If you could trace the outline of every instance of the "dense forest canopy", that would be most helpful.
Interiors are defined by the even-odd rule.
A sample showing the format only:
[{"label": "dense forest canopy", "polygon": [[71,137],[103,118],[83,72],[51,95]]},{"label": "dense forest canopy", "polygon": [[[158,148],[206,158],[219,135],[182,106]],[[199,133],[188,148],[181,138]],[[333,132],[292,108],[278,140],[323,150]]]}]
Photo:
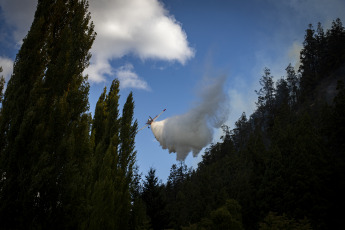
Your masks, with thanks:
[{"label": "dense forest canopy", "polygon": [[153,167],[143,178],[138,172],[136,162],[135,139],[137,131],[137,123],[134,118],[134,98],[131,92],[119,112],[120,82],[115,78],[109,90],[105,89],[98,99],[93,117],[88,113],[89,105],[88,99],[89,85],[83,71],[88,66],[91,55],[89,51],[96,36],[89,12],[87,1],[71,0],[44,1],[39,0],[33,23],[17,55],[12,75],[3,94],[5,79],[0,76],[0,229],[340,229],[344,228],[342,208],[345,204],[345,144],[343,140],[345,133],[345,30],[340,19],[334,20],[331,27],[325,31],[319,22],[316,29],[310,24],[307,29],[300,56],[301,65],[297,72],[289,63],[286,68],[286,75],[277,79],[273,77],[269,68],[265,68],[259,81],[261,88],[255,91],[258,96],[254,113],[248,116],[244,112],[232,128],[224,125],[222,138],[206,150],[197,169],[190,169],[182,162],[172,165],[167,183],[160,182]]},{"label": "dense forest canopy", "polygon": [[[344,86],[345,76],[345,31],[340,20],[336,18],[331,27],[325,33],[320,23],[315,31],[312,25],[308,26],[300,56],[301,64],[297,72],[289,63],[286,68],[286,75],[277,79],[273,77],[269,68],[265,68],[259,81],[261,88],[255,91],[258,96],[254,113],[249,116],[243,113],[232,128],[224,125],[221,140],[211,145],[205,152],[196,170],[190,169],[182,162],[171,167],[170,175],[166,184],[158,183],[153,168],[145,178],[142,192],[152,229],[331,229],[343,229],[342,220],[343,212],[340,208],[345,204],[345,146],[343,141],[345,122],[345,90]],[[147,194],[155,194],[155,200],[146,199]],[[145,186],[152,181],[155,186]]]}]

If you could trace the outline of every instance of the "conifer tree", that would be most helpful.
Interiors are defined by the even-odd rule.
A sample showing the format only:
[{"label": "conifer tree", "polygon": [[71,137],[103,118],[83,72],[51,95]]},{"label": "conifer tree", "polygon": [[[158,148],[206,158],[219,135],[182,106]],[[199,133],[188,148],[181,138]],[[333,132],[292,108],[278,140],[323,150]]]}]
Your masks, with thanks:
[{"label": "conifer tree", "polygon": [[0,208],[0,213],[3,225],[7,228],[19,229],[36,228],[50,229],[73,228],[79,227],[85,217],[84,209],[85,201],[84,196],[87,177],[87,165],[90,152],[89,143],[89,132],[90,116],[86,113],[88,109],[88,96],[89,86],[87,82],[87,77],[82,74],[89,62],[91,56],[89,52],[95,37],[86,1],[70,0],[45,1],[39,0],[33,23],[15,60],[13,74],[8,84],[3,103],[3,118],[0,125],[1,153],[0,165],[1,175],[5,175],[5,180],[1,183]]},{"label": "conifer tree", "polygon": [[259,91],[255,90],[258,96],[258,100],[259,101],[255,102],[257,106],[257,112],[259,116],[261,119],[257,121],[259,121],[261,128],[265,129],[270,127],[273,119],[274,117],[274,102],[275,91],[273,77],[271,74],[270,69],[266,68],[264,70],[264,75],[260,78],[259,82],[262,87]]},{"label": "conifer tree", "polygon": [[289,92],[288,83],[283,77],[277,81],[276,84],[275,104],[276,107],[280,107],[288,104],[289,96]]},{"label": "conifer tree", "polygon": [[259,91],[255,91],[258,95],[258,102],[256,102],[256,106],[257,105],[259,110],[263,111],[264,110],[271,111],[273,107],[274,91],[275,90],[274,87],[273,76],[271,76],[271,74],[270,69],[266,68],[264,70],[264,74],[261,78],[259,82],[262,87]]},{"label": "conifer tree", "polygon": [[287,85],[289,93],[289,102],[290,106],[292,106],[296,105],[297,101],[298,91],[298,85],[299,81],[298,76],[295,71],[294,69],[291,65],[291,62],[286,69],[286,77]]},{"label": "conifer tree", "polygon": [[329,69],[336,68],[341,65],[343,65],[345,58],[345,29],[342,24],[341,20],[338,18],[332,22],[332,26],[330,30],[328,30],[326,36],[328,52],[327,51],[328,57],[327,64]]},{"label": "conifer tree", "polygon": [[315,31],[312,26],[313,25],[309,24],[305,37],[303,44],[303,48],[300,53],[301,64],[299,68],[299,71],[302,75],[300,83],[302,93],[301,97],[302,101],[309,99],[314,99],[313,91],[317,82],[318,78],[317,69],[317,42],[315,38]]},{"label": "conifer tree", "polygon": [[142,198],[144,202],[146,205],[147,214],[150,219],[151,228],[155,230],[162,229],[164,229],[164,209],[165,205],[163,200],[162,193],[161,185],[156,175],[156,170],[152,168],[151,167],[148,173],[145,177],[146,180],[143,183],[143,187]]},{"label": "conifer tree", "polygon": [[235,123],[235,127],[231,132],[231,137],[234,145],[237,150],[238,150],[243,147],[249,136],[249,131],[248,127],[249,127],[247,118],[245,112],[243,112],[241,116]]}]

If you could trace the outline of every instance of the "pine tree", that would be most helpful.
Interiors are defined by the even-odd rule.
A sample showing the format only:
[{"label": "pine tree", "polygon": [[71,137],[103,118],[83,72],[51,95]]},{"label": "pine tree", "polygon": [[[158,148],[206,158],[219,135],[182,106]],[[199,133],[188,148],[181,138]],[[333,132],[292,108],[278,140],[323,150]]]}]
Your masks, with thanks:
[{"label": "pine tree", "polygon": [[323,29],[322,24],[319,22],[317,26],[316,34],[314,36],[316,44],[316,60],[315,60],[318,71],[318,73],[321,78],[326,77],[327,71],[326,73],[327,67],[327,63],[326,65],[327,59],[328,46],[326,44],[326,36]]},{"label": "pine tree", "polygon": [[255,91],[258,95],[258,102],[256,102],[256,104],[261,112],[268,111],[268,112],[272,111],[273,107],[274,99],[274,93],[275,93],[273,77],[271,74],[270,69],[266,68],[264,70],[264,74],[261,78],[259,82],[262,87],[259,91]]},{"label": "pine tree", "polygon": [[315,38],[315,31],[310,23],[306,33],[305,38],[303,44],[303,48],[300,53],[301,64],[298,71],[302,74],[300,82],[301,90],[303,93],[301,96],[302,102],[309,99],[313,100],[315,96],[314,91],[318,78],[317,55],[317,46],[318,48],[317,42]]},{"label": "pine tree", "polygon": [[133,230],[136,229],[149,229],[149,221],[146,212],[145,204],[141,196],[143,189],[143,187],[141,183],[141,175],[143,174],[139,174],[139,169],[137,165],[136,165],[133,170],[133,174],[134,174],[130,190],[131,196],[131,201],[132,205],[131,205],[129,229]]},{"label": "pine tree", "polygon": [[328,52],[327,53],[327,67],[330,71],[331,70],[338,67],[344,63],[345,59],[345,29],[342,24],[341,20],[338,18],[332,22],[332,26],[330,30],[327,31],[326,36]]},{"label": "pine tree", "polygon": [[289,92],[288,83],[283,77],[276,82],[275,106],[275,107],[279,107],[278,108],[288,104],[289,98]]},{"label": "pine tree", "polygon": [[297,102],[298,93],[299,85],[299,79],[294,69],[291,65],[291,62],[286,69],[286,77],[287,85],[289,93],[289,103],[291,107],[295,106]]},{"label": "pine tree", "polygon": [[256,120],[260,123],[258,125],[262,128],[260,129],[265,129],[269,128],[272,124],[274,116],[274,112],[275,108],[274,106],[275,98],[275,91],[273,77],[271,74],[270,69],[266,68],[264,70],[264,75],[260,78],[259,82],[262,87],[259,91],[255,90],[258,96],[258,100],[259,101],[255,102],[257,106],[257,114],[259,119]]},{"label": "pine tree", "polygon": [[151,167],[148,173],[145,177],[146,180],[143,182],[143,186],[142,199],[144,202],[146,206],[147,214],[150,219],[150,222],[152,229],[156,230],[160,229],[164,229],[165,220],[164,219],[164,212],[165,204],[162,195],[162,187],[155,174],[156,170],[152,168]]},{"label": "pine tree", "polygon": [[231,138],[236,149],[238,150],[244,147],[244,146],[248,139],[249,135],[249,127],[247,118],[245,112],[243,112],[241,116],[235,123],[235,127],[231,132]]},{"label": "pine tree", "polygon": [[1,156],[0,165],[2,175],[6,175],[1,188],[0,200],[1,205],[0,212],[5,228],[25,229],[30,228],[77,228],[85,217],[84,209],[85,201],[85,186],[88,175],[86,166],[90,155],[89,140],[89,132],[90,116],[86,113],[88,109],[88,96],[89,86],[87,82],[87,77],[82,75],[83,71],[87,67],[91,56],[89,52],[95,36],[86,1],[69,0],[43,1],[39,0],[33,23],[15,60],[13,74],[8,83],[3,103],[3,118],[0,125],[1,144],[0,149]]}]

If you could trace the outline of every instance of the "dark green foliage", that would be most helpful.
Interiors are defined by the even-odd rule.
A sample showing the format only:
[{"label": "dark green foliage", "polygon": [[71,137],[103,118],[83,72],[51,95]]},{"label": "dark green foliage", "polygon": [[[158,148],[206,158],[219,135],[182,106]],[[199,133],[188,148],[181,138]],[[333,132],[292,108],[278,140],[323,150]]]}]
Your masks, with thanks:
[{"label": "dark green foliage", "polygon": [[1,143],[0,147],[1,159],[0,174],[5,177],[1,185],[0,210],[2,222],[5,226],[13,228],[58,228],[64,227],[77,228],[84,218],[85,185],[88,173],[87,166],[90,154],[89,141],[89,132],[90,116],[86,113],[88,109],[88,95],[89,87],[86,77],[81,74],[87,66],[90,58],[89,50],[95,38],[87,3],[83,1],[72,1],[38,1],[35,17],[30,30],[15,60],[13,73],[6,90],[3,102],[2,117],[0,127]]},{"label": "dark green foliage", "polygon": [[[2,116],[2,105],[3,95],[3,91],[5,84],[5,80],[3,76],[0,76],[0,122],[1,124]],[[0,65],[0,74],[3,70],[1,66]],[[0,180],[0,184],[1,182],[3,180]],[[0,187],[1,189],[1,184]],[[1,134],[0,136],[1,138]],[[1,144],[1,140],[0,142]],[[0,172],[1,174],[1,170]]]},{"label": "dark green foliage", "polygon": [[[3,91],[5,83],[5,80],[3,76],[0,76],[0,104],[2,103],[3,97]],[[0,74],[3,70],[1,66],[0,65]]]},{"label": "dark green foliage", "polygon": [[145,178],[147,179],[143,183],[142,199],[146,207],[146,213],[149,218],[150,222],[150,227],[154,230],[164,229],[167,224],[166,216],[164,212],[165,207],[165,203],[163,195],[163,186],[159,183],[158,179],[155,174],[155,169],[151,168]]},{"label": "dark green foliage", "polygon": [[[332,28],[324,33],[320,23],[315,33],[311,24],[307,30],[301,53],[301,67],[297,74],[290,63],[286,69],[286,75],[277,81],[275,86],[269,69],[266,68],[260,82],[261,88],[258,92],[257,110],[248,118],[244,112],[231,131],[228,126],[223,126],[223,135],[220,142],[211,145],[205,152],[197,169],[188,173],[182,173],[184,168],[173,165],[166,187],[166,208],[170,221],[169,226],[178,229],[231,229],[277,229],[342,229],[342,213],[338,208],[344,206],[345,170],[344,119],[345,115],[344,56],[345,52],[343,48],[345,43],[344,30],[341,23],[339,19],[332,23]],[[226,204],[230,200],[238,204],[233,213]],[[340,47],[335,55],[329,51],[336,46]],[[329,93],[327,89],[333,88],[333,92]],[[236,212],[241,218],[234,217]]]},{"label": "dark green foliage", "polygon": [[0,103],[2,103],[0,118],[0,209],[1,229],[132,229],[145,228],[147,223],[144,204],[140,196],[139,176],[134,166],[136,157],[135,146],[135,138],[137,123],[134,119],[134,102],[132,92],[123,106],[122,117],[119,117],[119,80],[113,80],[108,96],[105,89],[97,104],[93,121],[87,112],[89,108],[88,101],[89,84],[83,72],[88,65],[91,56],[89,52],[95,36],[86,1],[72,0],[43,1],[39,0],[33,23],[16,58],[12,75],[3,98],[2,92],[4,85],[3,77],[0,81]]},{"label": "dark green foliage", "polygon": [[169,217],[169,227],[173,227],[176,228],[182,225],[190,218],[192,218],[192,212],[188,209],[184,208],[186,204],[190,207],[193,205],[188,202],[190,199],[189,197],[190,193],[185,193],[186,188],[184,182],[190,178],[191,171],[187,169],[187,165],[183,163],[185,162],[181,162],[177,165],[173,164],[170,170],[170,174],[165,188],[166,200],[168,204],[166,207],[166,211]]},{"label": "dark green foliage", "polygon": [[[215,210],[211,212],[211,213],[209,218],[204,218],[201,222],[197,224],[197,229],[205,229],[215,230],[219,229],[230,230],[243,230],[241,212],[241,207],[236,200],[231,199],[227,199],[229,200],[226,200],[226,204]],[[185,228],[183,229],[187,229],[189,228]]]},{"label": "dark green foliage", "polygon": [[345,46],[344,42],[345,38],[345,30],[340,19],[338,17],[336,20],[332,22],[332,26],[330,30],[327,31],[325,39],[326,41],[327,50],[326,57],[327,55],[326,63],[328,64],[327,67],[331,69],[332,68],[336,68],[339,66],[344,64],[345,58]]},{"label": "dark green foliage", "polygon": [[310,230],[312,229],[308,220],[307,219],[303,219],[297,222],[294,218],[290,219],[284,214],[282,216],[278,216],[275,212],[270,212],[265,218],[263,222],[260,223],[260,230],[277,230],[275,229],[284,230]]},{"label": "dark green foliage", "polygon": [[255,91],[258,95],[258,102],[256,102],[257,108],[258,106],[258,111],[262,113],[262,116],[265,116],[264,111],[268,111],[269,112],[273,109],[274,95],[275,91],[274,86],[273,76],[271,76],[271,74],[270,69],[266,68],[264,70],[264,74],[261,78],[259,82],[262,87],[259,91]]},{"label": "dark green foliage", "polygon": [[[275,101],[276,105],[275,106],[279,108],[280,107],[284,105],[287,105],[289,101],[290,97],[290,93],[288,85],[288,82],[283,78],[282,78],[278,80],[276,84],[276,90]],[[291,102],[293,102],[292,99]]]},{"label": "dark green foliage", "polygon": [[326,122],[325,132],[326,146],[329,152],[328,156],[329,160],[329,180],[327,186],[329,195],[330,205],[331,206],[330,211],[328,214],[328,218],[332,221],[330,226],[335,229],[342,225],[341,221],[341,216],[344,213],[336,211],[337,207],[345,205],[345,199],[342,197],[345,192],[345,145],[344,141],[345,129],[345,89],[343,81],[339,81],[337,85],[338,95],[334,99],[334,107],[331,108],[326,115],[324,115]]},{"label": "dark green foliage", "polygon": [[134,119],[134,101],[132,93],[128,95],[120,117],[119,104],[119,81],[114,79],[108,93],[105,88],[97,103],[93,120],[87,112],[89,86],[83,72],[89,63],[90,55],[89,50],[95,38],[87,3],[83,1],[72,0],[43,1],[39,0],[34,21],[15,60],[13,73],[3,96],[4,80],[0,78],[0,207],[0,229],[238,229],[342,229],[343,212],[338,208],[345,205],[345,146],[343,138],[345,134],[345,31],[340,20],[336,19],[325,33],[320,23],[316,31],[309,24],[301,53],[301,65],[297,74],[290,63],[286,70],[286,75],[278,80],[275,85],[269,69],[265,67],[264,74],[259,81],[262,88],[258,92],[257,110],[248,118],[244,112],[231,131],[228,126],[223,126],[223,134],[220,142],[212,144],[206,150],[196,170],[191,170],[182,162],[171,167],[170,175],[166,184],[160,182],[151,168],[142,185],[136,162],[135,139],[138,124]]},{"label": "dark green foliage", "polygon": [[301,90],[300,99],[300,103],[304,102],[309,103],[315,100],[318,92],[315,90],[317,85],[332,74],[336,69],[344,65],[345,59],[345,47],[344,43],[345,37],[345,30],[339,18],[332,22],[332,26],[325,34],[320,23],[319,23],[316,33],[311,24],[306,31],[305,39],[303,44],[303,48],[300,55],[301,63],[299,71],[301,74],[300,84]]},{"label": "dark green foliage", "polygon": [[143,187],[141,184],[141,174],[138,173],[138,166],[136,166],[133,171],[134,175],[130,190],[131,196],[131,200],[132,204],[130,214],[130,220],[129,229],[141,229],[149,229],[150,225],[150,222],[146,212],[145,202],[143,201],[142,196]]},{"label": "dark green foliage", "polygon": [[[232,143],[235,147],[238,151],[239,150],[245,147],[245,145],[247,142],[249,137],[250,125],[248,124],[248,120],[246,116],[245,112],[243,112],[240,118],[235,123],[235,128],[229,133],[231,133],[231,137]],[[223,130],[223,131],[227,132],[224,130]]]},{"label": "dark green foliage", "polygon": [[[129,94],[123,108],[122,117],[119,117],[119,82],[116,78],[112,83],[108,95],[106,95],[106,88],[101,95],[96,106],[91,135],[93,139],[94,150],[92,160],[92,181],[89,185],[89,198],[92,202],[90,208],[90,217],[86,224],[89,229],[129,229],[134,220],[137,225],[146,220],[144,217],[134,218],[131,214],[131,209],[138,215],[142,215],[143,210],[138,193],[138,178],[133,174],[136,155],[134,148],[134,141],[137,128],[137,122],[133,121],[134,103],[132,93]],[[135,211],[131,208],[135,207]]]},{"label": "dark green foliage", "polygon": [[288,91],[288,101],[290,106],[294,108],[297,102],[298,95],[299,91],[299,77],[296,73],[294,69],[291,65],[291,62],[286,69],[286,79]]}]

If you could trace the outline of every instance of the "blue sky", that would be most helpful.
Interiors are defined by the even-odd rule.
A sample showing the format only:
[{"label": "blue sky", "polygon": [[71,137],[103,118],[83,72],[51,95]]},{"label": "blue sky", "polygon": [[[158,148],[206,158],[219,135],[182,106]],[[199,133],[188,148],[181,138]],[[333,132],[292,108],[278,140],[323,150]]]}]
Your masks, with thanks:
[{"label": "blue sky", "polygon": [[[268,0],[240,0],[236,1],[214,0],[167,0],[163,1],[151,0],[91,0],[89,9],[98,35],[91,51],[93,56],[90,67],[86,70],[91,85],[90,94],[90,112],[94,111],[95,105],[104,87],[109,86],[114,78],[118,77],[121,82],[121,106],[130,91],[133,91],[135,103],[135,115],[140,127],[144,125],[149,115],[153,117],[166,107],[167,111],[158,119],[163,119],[188,112],[198,101],[198,91],[204,76],[213,77],[227,75],[224,91],[229,99],[230,113],[226,123],[232,128],[234,123],[244,110],[249,116],[253,111],[257,97],[254,90],[259,88],[259,79],[263,73],[264,66],[270,68],[275,81],[284,75],[286,66],[290,63],[298,68],[299,53],[307,26],[311,22],[315,27],[320,21],[325,29],[330,28],[332,20],[338,17],[345,23],[345,2],[341,0],[288,0],[284,1]],[[8,82],[13,68],[13,60],[32,22],[37,0],[0,0],[0,64],[4,70],[3,74]],[[177,163],[175,154],[162,149],[148,128],[139,132],[136,139],[137,161],[140,171],[146,174],[150,167],[154,167],[160,179],[166,181],[172,164]],[[188,156],[185,162],[190,166],[196,167],[201,158],[202,150],[197,157]],[[214,142],[219,141],[221,130],[214,130]]]}]

